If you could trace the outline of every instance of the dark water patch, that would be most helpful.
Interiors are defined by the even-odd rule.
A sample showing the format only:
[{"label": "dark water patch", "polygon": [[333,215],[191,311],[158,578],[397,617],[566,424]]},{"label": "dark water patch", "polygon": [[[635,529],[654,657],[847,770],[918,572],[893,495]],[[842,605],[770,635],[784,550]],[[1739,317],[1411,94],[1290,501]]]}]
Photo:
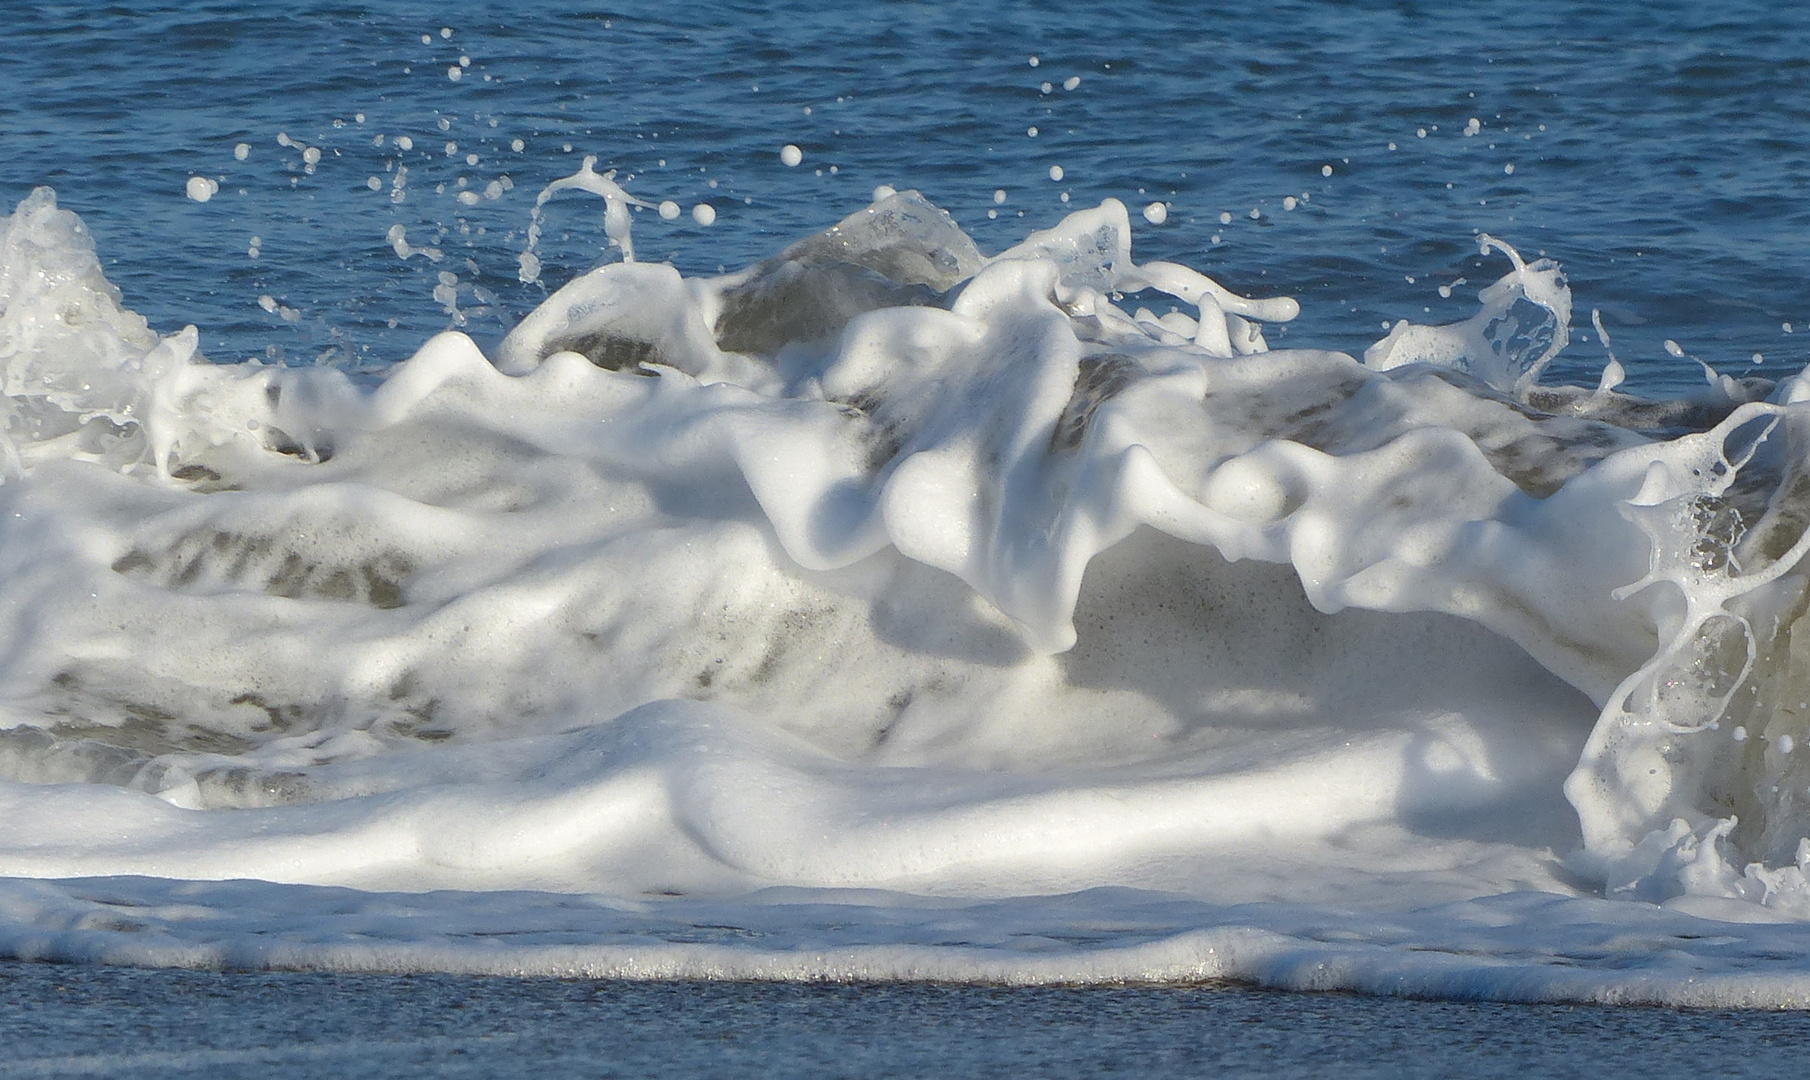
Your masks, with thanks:
[{"label": "dark water patch", "polygon": [[8,1048],[0,1076],[129,1076],[140,1078],[255,1074],[277,1080],[355,1075],[424,1076],[1000,1077],[1196,1076],[1235,1077],[1551,1077],[1584,1075],[1604,1067],[1616,1075],[1797,1077],[1810,1014],[1424,1002],[1330,994],[1285,994],[1214,984],[1166,988],[1006,988],[928,984],[803,984],[591,981],[536,978],[170,971],[0,963],[0,1034]]}]

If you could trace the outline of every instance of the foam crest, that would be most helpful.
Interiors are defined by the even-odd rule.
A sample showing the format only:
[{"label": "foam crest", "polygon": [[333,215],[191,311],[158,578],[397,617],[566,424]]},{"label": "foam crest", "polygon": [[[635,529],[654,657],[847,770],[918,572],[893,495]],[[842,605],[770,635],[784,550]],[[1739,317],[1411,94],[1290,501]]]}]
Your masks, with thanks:
[{"label": "foam crest", "polygon": [[629,194],[589,163],[541,194],[579,188],[606,199],[605,232],[624,256],[557,289],[488,355],[464,333],[440,334],[369,390],[331,371],[206,363],[192,329],[161,339],[118,305],[77,222],[40,191],[7,220],[0,330],[13,450],[0,501],[0,752],[11,839],[0,843],[0,873],[40,878],[137,873],[351,885],[738,895],[771,885],[1003,898],[1125,884],[1226,904],[1312,899],[1396,910],[1525,889],[1574,894],[1582,871],[1614,895],[1810,916],[1806,676],[1802,558],[1810,547],[1802,381],[1723,383],[1676,403],[1537,382],[1568,337],[1571,296],[1558,268],[1484,238],[1513,264],[1462,324],[1397,328],[1365,356],[1268,346],[1262,327],[1297,316],[1294,299],[1243,296],[1188,266],[1133,260],[1127,208],[1109,200],[990,258],[918,192],[897,192],[745,270],[703,279],[631,257]]},{"label": "foam crest", "polygon": [[[605,231],[609,246],[618,248],[625,263],[635,262],[630,214],[631,208],[654,208],[654,204],[633,197],[615,180],[616,170],[600,175],[595,172],[596,155],[586,155],[577,173],[551,181],[537,196],[532,210],[526,247],[519,259],[519,277],[524,284],[539,280],[540,261],[534,252],[542,232],[542,207],[561,190],[580,190],[596,195],[605,201]],[[399,246],[397,251],[406,258],[406,250]]]},{"label": "foam crest", "polygon": [[1479,292],[1480,311],[1462,323],[1428,327],[1399,320],[1386,337],[1365,351],[1364,362],[1373,369],[1386,370],[1410,364],[1428,364],[1460,370],[1499,390],[1523,394],[1536,384],[1541,373],[1568,343],[1571,312],[1571,294],[1562,270],[1549,258],[1527,264],[1513,247],[1485,234],[1479,237],[1481,252],[1499,251],[1510,260],[1513,270]]}]

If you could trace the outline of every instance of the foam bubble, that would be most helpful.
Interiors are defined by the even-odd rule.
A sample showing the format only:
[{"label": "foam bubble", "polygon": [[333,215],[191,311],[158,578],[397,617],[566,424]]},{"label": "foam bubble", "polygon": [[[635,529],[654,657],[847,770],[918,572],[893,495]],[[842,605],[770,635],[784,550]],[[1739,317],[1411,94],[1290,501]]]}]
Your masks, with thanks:
[{"label": "foam bubble", "polygon": [[1064,171],[1062,167],[1058,165],[1051,165],[1048,171],[1048,176],[1051,181],[1061,181],[1064,177]]},{"label": "foam bubble", "polygon": [[707,203],[698,203],[692,207],[692,217],[697,224],[707,226],[714,224],[717,215],[713,206]]},{"label": "foam bubble", "polygon": [[191,176],[186,183],[186,194],[189,199],[199,203],[206,203],[219,191],[219,183],[211,178],[200,176]]},{"label": "foam bubble", "polygon": [[779,155],[782,163],[788,167],[796,167],[803,161],[803,154],[800,148],[793,144],[786,144],[780,151]]},{"label": "foam bubble", "polygon": [[658,205],[658,213],[663,220],[675,220],[681,216],[682,208],[676,201],[664,200]]},{"label": "foam bubble", "polygon": [[1152,224],[1163,224],[1168,218],[1168,207],[1163,202],[1152,202],[1143,207],[1143,217]]},{"label": "foam bubble", "polygon": [[233,151],[233,155],[236,160],[245,161],[249,156],[251,148],[249,144],[242,142],[236,144]]}]

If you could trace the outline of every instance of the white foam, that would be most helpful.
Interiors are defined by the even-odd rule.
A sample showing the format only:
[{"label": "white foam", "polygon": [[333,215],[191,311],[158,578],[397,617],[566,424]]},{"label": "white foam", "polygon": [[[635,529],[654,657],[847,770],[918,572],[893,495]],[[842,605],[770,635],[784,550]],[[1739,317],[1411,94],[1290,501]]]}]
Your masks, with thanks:
[{"label": "white foam", "polygon": [[[587,162],[536,200],[573,187],[605,199],[604,234],[624,255],[562,286],[487,355],[465,334],[440,334],[370,390],[331,370],[205,363],[193,328],[162,338],[120,305],[79,222],[39,190],[6,220],[0,242],[0,333],[7,421],[0,472],[0,876],[0,952],[95,961],[753,976],[1109,980],[1236,976],[1276,985],[1513,998],[1781,1004],[1804,999],[1802,927],[1753,921],[1810,917],[1805,682],[1790,641],[1802,609],[1804,385],[1718,382],[1677,403],[1538,382],[1568,336],[1571,294],[1558,268],[1483,237],[1509,270],[1456,325],[1396,328],[1365,356],[1269,347],[1263,329],[1299,313],[1292,298],[1246,296],[1180,263],[1134,261],[1127,207],[1108,200],[989,258],[915,192],[895,193],[751,268],[710,279],[631,259],[627,191]],[[364,896],[367,938],[353,939],[328,885],[408,893]],[[479,284],[450,268],[434,292],[456,323]],[[702,945],[684,935],[702,925],[748,929]],[[945,945],[951,918],[975,928],[968,947]],[[401,258],[417,253],[399,224],[386,237]],[[1075,946],[1080,927],[1120,927]]]},{"label": "white foam", "polygon": [[[1230,978],[1282,989],[1506,1001],[1572,1001],[1716,1008],[1810,1005],[1803,926],[1708,923],[1683,911],[1527,893],[1448,905],[1364,923],[1343,907],[1282,904],[1226,908],[1159,893],[1111,890],[1021,900],[961,903],[908,895],[771,889],[735,903],[706,899],[635,901],[599,896],[563,896],[529,904],[515,896],[450,892],[392,894],[234,882],[196,884],[140,879],[0,883],[0,950],[32,960],[209,968],[421,971],[598,978],[842,981],[955,980],[1003,984],[1169,984]],[[1707,970],[1701,963],[1713,948],[1719,962]],[[1703,932],[1713,928],[1716,945],[1703,945]]]},{"label": "white foam", "polygon": [[[526,247],[520,259],[521,281],[531,282],[537,279],[540,263],[534,252],[540,238],[543,207],[560,191],[575,190],[597,195],[605,201],[604,226],[609,245],[620,250],[624,262],[634,262],[630,207],[653,208],[653,204],[632,196],[614,180],[615,170],[599,175],[595,171],[596,156],[590,155],[584,158],[578,172],[552,181],[537,196],[531,215]],[[456,148],[455,144],[447,143],[449,156]]]},{"label": "white foam", "polygon": [[[1388,336],[1365,351],[1364,364],[1380,371],[1411,364],[1430,364],[1462,370],[1499,389],[1524,392],[1535,384],[1546,367],[1569,342],[1571,294],[1561,269],[1549,258],[1527,264],[1512,247],[1485,234],[1478,238],[1482,252],[1498,251],[1508,257],[1513,270],[1479,294],[1483,308],[1464,323],[1425,327],[1403,320],[1394,325]],[[1525,317],[1509,317],[1517,307],[1528,309]],[[1450,287],[1441,286],[1441,296],[1449,295]]]}]

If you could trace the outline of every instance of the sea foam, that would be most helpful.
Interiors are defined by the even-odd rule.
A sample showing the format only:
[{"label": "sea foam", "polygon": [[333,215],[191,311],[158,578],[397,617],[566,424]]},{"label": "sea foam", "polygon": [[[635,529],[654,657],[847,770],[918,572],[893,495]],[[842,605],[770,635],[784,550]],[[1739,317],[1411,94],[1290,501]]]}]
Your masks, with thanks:
[{"label": "sea foam", "polygon": [[1474,996],[1792,1005],[1810,989],[1810,816],[1803,644],[1793,638],[1806,604],[1805,384],[1720,378],[1678,401],[1539,382],[1568,339],[1572,299],[1561,269],[1484,237],[1508,267],[1460,324],[1395,327],[1364,355],[1269,347],[1263,331],[1299,312],[1292,298],[1247,298],[1183,264],[1133,261],[1130,214],[1111,200],[990,257],[916,192],[878,192],[874,205],[746,270],[706,279],[634,259],[627,190],[590,164],[541,194],[576,188],[605,198],[615,261],[567,282],[488,353],[461,332],[440,334],[369,389],[332,370],[207,363],[192,328],[162,338],[120,303],[80,222],[40,188],[0,232],[0,359],[5,365],[0,541],[0,948],[16,956],[137,962],[801,978],[918,977],[1037,981],[1234,977],[1282,985]]}]

